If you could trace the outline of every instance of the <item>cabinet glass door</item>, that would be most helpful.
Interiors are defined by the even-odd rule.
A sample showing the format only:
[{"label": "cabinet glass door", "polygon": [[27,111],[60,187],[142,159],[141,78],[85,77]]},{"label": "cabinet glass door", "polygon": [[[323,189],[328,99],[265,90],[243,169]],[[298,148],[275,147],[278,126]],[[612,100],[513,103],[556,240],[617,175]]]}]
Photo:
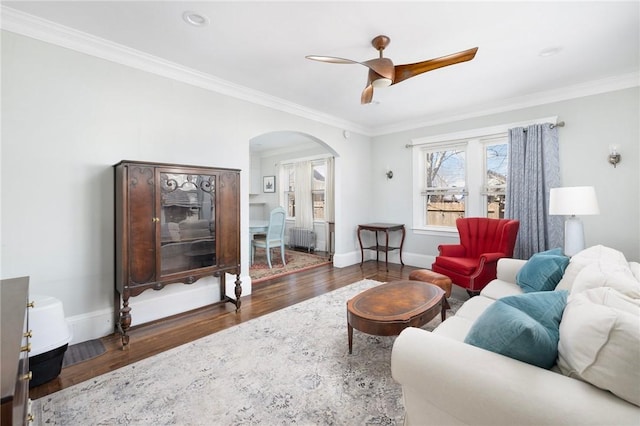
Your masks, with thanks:
[{"label": "cabinet glass door", "polygon": [[215,197],[216,175],[188,174],[179,174],[160,171],[160,271],[163,276],[216,265],[215,220]]}]

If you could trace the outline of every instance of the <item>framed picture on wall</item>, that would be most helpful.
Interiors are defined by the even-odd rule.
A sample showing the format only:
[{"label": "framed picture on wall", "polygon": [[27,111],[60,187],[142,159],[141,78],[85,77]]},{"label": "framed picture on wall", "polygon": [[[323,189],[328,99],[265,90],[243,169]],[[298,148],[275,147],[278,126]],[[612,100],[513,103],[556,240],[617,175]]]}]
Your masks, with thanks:
[{"label": "framed picture on wall", "polygon": [[275,193],[275,176],[264,176],[263,179],[263,192],[266,193]]}]

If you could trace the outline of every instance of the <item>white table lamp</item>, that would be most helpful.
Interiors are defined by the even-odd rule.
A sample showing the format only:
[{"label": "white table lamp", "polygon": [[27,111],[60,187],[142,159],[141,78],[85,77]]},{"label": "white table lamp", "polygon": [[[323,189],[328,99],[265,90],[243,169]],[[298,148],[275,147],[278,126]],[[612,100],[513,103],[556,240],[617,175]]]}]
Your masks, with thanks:
[{"label": "white table lamp", "polygon": [[594,187],[588,186],[583,186],[579,187],[572,187],[552,188],[550,191],[549,215],[566,215],[572,217],[565,219],[564,240],[564,253],[568,256],[572,256],[585,248],[583,226],[582,221],[575,215],[592,215],[599,214],[599,209]]}]

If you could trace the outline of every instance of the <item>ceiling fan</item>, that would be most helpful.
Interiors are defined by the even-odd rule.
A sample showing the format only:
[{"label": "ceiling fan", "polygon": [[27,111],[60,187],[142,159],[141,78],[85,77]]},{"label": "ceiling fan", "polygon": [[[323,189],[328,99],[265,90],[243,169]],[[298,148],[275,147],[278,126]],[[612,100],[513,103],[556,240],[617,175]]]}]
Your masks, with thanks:
[{"label": "ceiling fan", "polygon": [[385,87],[402,82],[407,79],[423,73],[429,71],[458,63],[465,62],[473,59],[478,49],[477,47],[466,50],[445,56],[411,64],[398,65],[394,65],[390,58],[383,58],[383,50],[390,44],[390,38],[384,35],[379,35],[371,41],[374,48],[379,51],[379,58],[372,59],[362,62],[341,58],[327,56],[313,55],[306,56],[307,59],[323,62],[341,64],[360,64],[366,66],[369,70],[367,84],[361,95],[361,104],[367,104],[372,101],[373,93],[373,89]]}]

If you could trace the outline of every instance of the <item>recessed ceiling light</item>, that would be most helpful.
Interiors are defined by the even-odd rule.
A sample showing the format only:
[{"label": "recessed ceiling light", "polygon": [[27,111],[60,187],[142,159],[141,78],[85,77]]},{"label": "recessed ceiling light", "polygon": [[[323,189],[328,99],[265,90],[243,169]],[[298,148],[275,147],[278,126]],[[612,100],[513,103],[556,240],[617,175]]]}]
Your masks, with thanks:
[{"label": "recessed ceiling light", "polygon": [[199,13],[191,11],[186,11],[182,14],[184,21],[191,25],[199,27],[208,25],[210,22],[209,18]]},{"label": "recessed ceiling light", "polygon": [[539,56],[544,57],[554,56],[555,55],[559,53],[562,49],[561,47],[551,47],[542,50],[539,52]]}]

